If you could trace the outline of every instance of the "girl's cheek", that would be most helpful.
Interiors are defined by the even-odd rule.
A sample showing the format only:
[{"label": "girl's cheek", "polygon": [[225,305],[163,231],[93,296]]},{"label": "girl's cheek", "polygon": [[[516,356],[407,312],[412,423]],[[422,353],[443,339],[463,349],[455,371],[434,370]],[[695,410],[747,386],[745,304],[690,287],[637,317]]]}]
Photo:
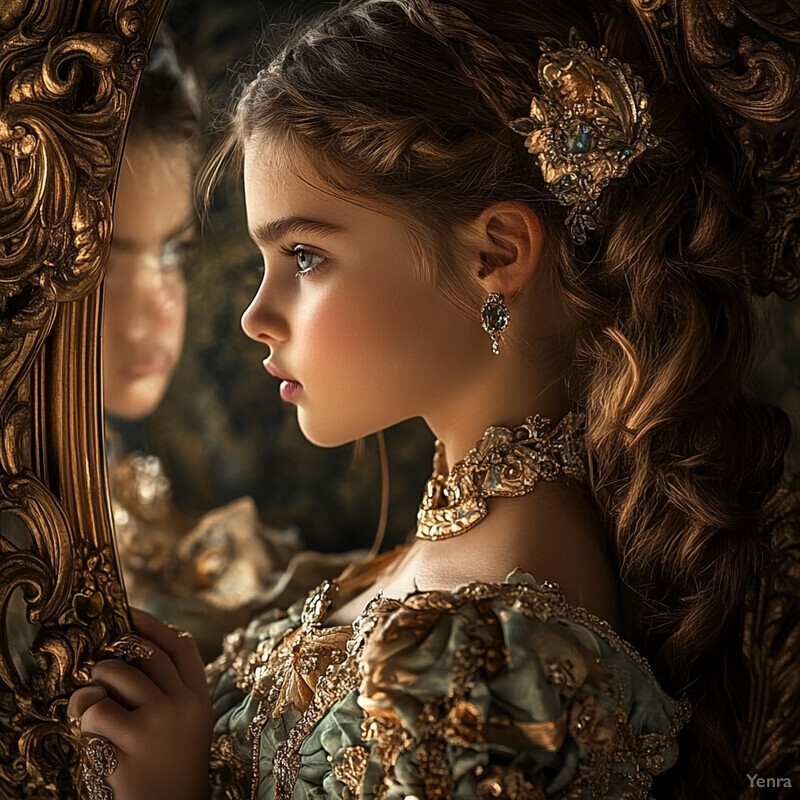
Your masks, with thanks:
[{"label": "girl's cheek", "polygon": [[331,292],[320,298],[301,320],[301,329],[294,334],[304,338],[316,361],[326,361],[339,358],[349,359],[366,346],[370,339],[376,336],[374,328],[374,304],[363,292],[355,296],[351,293]]}]

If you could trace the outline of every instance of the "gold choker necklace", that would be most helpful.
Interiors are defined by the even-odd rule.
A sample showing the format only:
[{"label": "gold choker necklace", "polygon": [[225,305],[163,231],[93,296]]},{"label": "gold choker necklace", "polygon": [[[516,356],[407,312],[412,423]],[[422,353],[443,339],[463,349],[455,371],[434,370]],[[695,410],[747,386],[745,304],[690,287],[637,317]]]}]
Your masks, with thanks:
[{"label": "gold choker necklace", "polygon": [[585,414],[570,412],[553,428],[549,419],[537,415],[527,418],[524,424],[512,430],[504,427],[490,427],[474,448],[448,471],[444,445],[437,439],[433,465],[433,474],[427,483],[417,519],[416,537],[435,541],[460,535],[481,521],[488,513],[485,498],[522,496],[532,491],[539,480],[551,481],[562,475],[584,482],[587,478],[585,441]]}]

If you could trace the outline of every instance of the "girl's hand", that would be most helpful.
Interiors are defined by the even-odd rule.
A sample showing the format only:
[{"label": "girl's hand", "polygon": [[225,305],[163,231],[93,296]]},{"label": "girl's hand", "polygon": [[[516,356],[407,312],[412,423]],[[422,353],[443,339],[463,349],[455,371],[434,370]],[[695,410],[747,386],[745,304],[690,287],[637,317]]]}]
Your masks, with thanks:
[{"label": "girl's hand", "polygon": [[203,800],[208,797],[208,772],[212,722],[212,710],[201,658],[192,637],[179,636],[178,632],[143,611],[132,609],[132,617],[138,633],[153,647],[153,657],[146,659],[137,659],[133,665],[115,659],[100,661],[92,670],[93,684],[77,690],[69,701],[68,714],[78,718],[84,739],[94,735],[104,737],[115,749],[117,765],[105,782],[113,791],[114,800]]}]

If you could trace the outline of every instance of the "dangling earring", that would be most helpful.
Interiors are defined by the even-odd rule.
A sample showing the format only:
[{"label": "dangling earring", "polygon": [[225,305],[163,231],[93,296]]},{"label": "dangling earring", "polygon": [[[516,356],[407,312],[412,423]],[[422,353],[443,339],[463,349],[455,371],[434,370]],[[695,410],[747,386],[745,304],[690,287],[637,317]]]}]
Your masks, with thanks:
[{"label": "dangling earring", "polygon": [[500,346],[501,336],[507,327],[509,322],[509,310],[505,304],[503,294],[499,293],[491,293],[487,298],[481,310],[481,317],[483,329],[492,337],[492,350],[495,355],[500,355]]}]

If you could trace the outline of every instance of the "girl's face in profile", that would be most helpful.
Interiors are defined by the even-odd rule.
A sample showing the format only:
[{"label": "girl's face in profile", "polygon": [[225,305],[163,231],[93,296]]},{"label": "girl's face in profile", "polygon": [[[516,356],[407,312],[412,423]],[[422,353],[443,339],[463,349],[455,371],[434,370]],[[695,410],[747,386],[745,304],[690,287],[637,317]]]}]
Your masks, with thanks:
[{"label": "girl's face in profile", "polygon": [[103,338],[104,402],[107,412],[124,419],[136,420],[150,414],[162,399],[183,346],[186,306],[186,290],[182,270],[182,249],[193,227],[192,172],[186,148],[179,144],[133,139],[126,146],[115,200],[113,241],[104,288]]},{"label": "girl's face in profile", "polygon": [[487,346],[478,321],[469,319],[441,294],[420,272],[404,225],[390,213],[356,204],[358,200],[331,194],[302,157],[288,158],[278,154],[267,143],[251,140],[245,148],[244,178],[248,225],[263,257],[264,271],[260,288],[241,320],[246,334],[269,347],[266,370],[281,380],[281,397],[297,406],[299,426],[309,440],[324,447],[341,445],[414,416],[430,417],[445,408],[455,415],[474,372],[475,348]]}]

